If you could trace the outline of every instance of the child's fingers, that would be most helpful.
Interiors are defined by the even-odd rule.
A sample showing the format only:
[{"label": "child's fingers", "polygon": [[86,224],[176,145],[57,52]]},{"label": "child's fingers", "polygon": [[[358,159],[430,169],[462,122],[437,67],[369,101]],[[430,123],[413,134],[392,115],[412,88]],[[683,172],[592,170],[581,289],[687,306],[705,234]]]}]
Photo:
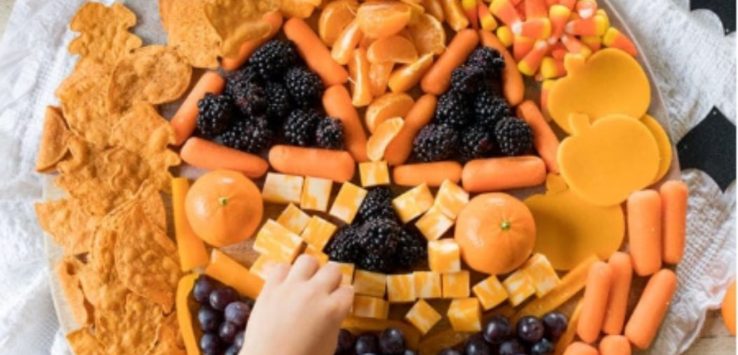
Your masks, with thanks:
[{"label": "child's fingers", "polygon": [[334,313],[336,320],[340,322],[348,316],[351,309],[353,305],[354,294],[354,290],[353,286],[349,285],[342,285],[334,292],[329,296],[329,302],[333,305]]},{"label": "child's fingers", "polygon": [[307,255],[300,255],[295,262],[291,269],[287,278],[288,281],[303,281],[308,280],[313,277],[318,270],[319,266],[318,262],[314,257]]},{"label": "child's fingers", "polygon": [[334,263],[328,263],[318,271],[313,278],[313,282],[314,282],[329,293],[333,292],[341,284],[342,276],[339,266]]},{"label": "child's fingers", "polygon": [[278,263],[280,264],[273,264],[267,268],[267,275],[264,287],[264,291],[270,289],[282,283],[286,278],[289,272],[289,264]]}]

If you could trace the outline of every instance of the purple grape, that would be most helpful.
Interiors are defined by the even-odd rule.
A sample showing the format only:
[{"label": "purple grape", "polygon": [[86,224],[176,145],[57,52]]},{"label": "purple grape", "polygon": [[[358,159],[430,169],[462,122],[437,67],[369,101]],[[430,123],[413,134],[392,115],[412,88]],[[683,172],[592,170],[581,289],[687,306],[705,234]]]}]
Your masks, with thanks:
[{"label": "purple grape", "polygon": [[239,326],[231,322],[225,321],[220,325],[218,333],[222,341],[229,344],[234,341],[235,337],[239,330]]},{"label": "purple grape", "polygon": [[514,340],[509,340],[504,342],[500,344],[498,351],[499,355],[516,355],[525,353],[525,349],[517,340],[513,339]]},{"label": "purple grape", "polygon": [[517,337],[521,340],[527,343],[531,344],[535,343],[539,341],[543,338],[544,332],[544,328],[543,324],[540,319],[532,316],[527,316],[520,319],[517,324]]},{"label": "purple grape", "polygon": [[229,287],[224,287],[222,288],[218,288],[212,291],[209,296],[209,302],[211,306],[215,309],[220,311],[224,310],[227,305],[238,299],[236,291]]},{"label": "purple grape", "polygon": [[506,317],[499,316],[495,316],[486,324],[483,330],[483,336],[486,341],[491,344],[497,345],[510,338],[512,334],[512,331],[509,322]]},{"label": "purple grape", "polygon": [[246,303],[238,301],[234,301],[227,305],[224,312],[225,318],[228,321],[242,328],[247,322],[251,312],[251,307]]},{"label": "purple grape", "polygon": [[403,354],[404,355],[416,355],[418,354],[414,351],[409,349],[406,349]]},{"label": "purple grape", "polygon": [[348,331],[344,329],[341,329],[338,336],[337,341],[337,346],[336,353],[349,353],[354,347],[354,342],[355,340],[353,334]]},{"label": "purple grape", "polygon": [[466,344],[465,349],[465,355],[492,355],[492,350],[489,344],[487,344],[481,335],[476,337],[473,337],[469,339]]},{"label": "purple grape", "polygon": [[239,351],[240,353],[240,348],[238,348],[233,345],[232,345],[225,351],[224,355],[238,355]]},{"label": "purple grape", "polygon": [[355,346],[355,351],[357,355],[368,354],[374,354],[379,353],[379,349],[377,336],[371,333],[367,333],[359,336],[356,341]]},{"label": "purple grape", "polygon": [[444,349],[438,354],[441,355],[462,355],[462,353],[452,348],[446,348],[448,349]]},{"label": "purple grape", "polygon": [[405,349],[405,342],[404,335],[402,331],[396,328],[388,328],[381,332],[379,339],[379,343],[380,349],[383,354],[388,354],[392,355],[397,354],[401,354]]},{"label": "purple grape", "polygon": [[215,283],[212,279],[205,275],[198,276],[198,278],[194,286],[192,291],[193,297],[198,303],[203,304],[208,303],[208,297],[215,287]]},{"label": "purple grape", "polygon": [[565,332],[568,325],[568,321],[566,317],[562,313],[558,312],[550,312],[545,315],[542,319],[544,325],[545,331],[545,336],[549,341],[555,342]]},{"label": "purple grape", "polygon": [[554,350],[554,344],[550,341],[544,338],[532,346],[531,350],[531,354],[534,355],[549,355],[553,354]]},{"label": "purple grape", "polygon": [[244,331],[239,331],[234,338],[233,345],[239,349],[240,349],[243,347],[244,341]]},{"label": "purple grape", "polygon": [[214,333],[205,333],[201,338],[199,343],[200,347],[203,352],[217,352],[220,347],[220,342],[218,336]]},{"label": "purple grape", "polygon": [[216,331],[217,327],[221,320],[220,314],[207,305],[202,305],[198,311],[198,315],[197,315],[200,328],[203,332],[207,332]]}]

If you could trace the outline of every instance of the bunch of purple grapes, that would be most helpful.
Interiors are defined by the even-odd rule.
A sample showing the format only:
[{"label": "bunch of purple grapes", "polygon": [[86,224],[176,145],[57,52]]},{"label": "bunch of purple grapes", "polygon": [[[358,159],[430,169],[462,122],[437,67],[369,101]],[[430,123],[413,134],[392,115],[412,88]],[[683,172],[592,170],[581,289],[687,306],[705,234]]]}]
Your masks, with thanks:
[{"label": "bunch of purple grapes", "polygon": [[343,329],[339,333],[337,349],[335,355],[370,355],[416,355],[416,352],[407,348],[405,338],[403,333],[400,329],[394,328],[388,328],[378,334],[372,333],[364,333],[356,337],[347,330]]},{"label": "bunch of purple grapes", "polygon": [[439,355],[490,355],[494,354],[505,355],[550,355],[554,352],[555,344],[567,328],[568,321],[565,315],[558,312],[549,312],[541,318],[530,316],[522,317],[513,328],[508,319],[501,316],[495,316],[486,323],[481,333],[473,334],[462,347],[445,349]]},{"label": "bunch of purple grapes", "polygon": [[253,306],[253,301],[241,298],[233,288],[222,285],[205,275],[201,275],[196,282],[192,291],[192,296],[199,304],[199,309],[197,315],[198,322],[203,335],[200,339],[199,345],[203,355],[213,355],[217,354],[234,355],[238,354],[243,345],[245,331]]}]

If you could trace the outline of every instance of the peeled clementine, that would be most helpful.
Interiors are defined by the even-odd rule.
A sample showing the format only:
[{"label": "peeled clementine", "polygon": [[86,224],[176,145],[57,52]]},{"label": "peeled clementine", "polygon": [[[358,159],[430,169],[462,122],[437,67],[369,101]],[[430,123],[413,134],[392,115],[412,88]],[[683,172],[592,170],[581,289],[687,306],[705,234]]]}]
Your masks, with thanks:
[{"label": "peeled clementine", "polygon": [[400,117],[404,118],[413,106],[414,105],[414,101],[410,95],[403,93],[388,93],[375,99],[367,108],[365,115],[366,124],[370,132],[374,133],[378,126],[388,119],[394,117]]},{"label": "peeled clementine", "polygon": [[186,215],[194,232],[202,239],[209,244],[217,247],[221,247],[237,243],[251,237],[254,232],[261,222],[263,214],[263,203],[259,189],[253,182],[240,173],[228,170],[216,170],[208,173],[199,178],[192,186],[186,196]]},{"label": "peeled clementine", "polygon": [[358,6],[357,2],[354,0],[339,0],[328,3],[321,12],[318,22],[318,28],[319,36],[328,47],[332,46],[338,37],[348,25],[355,17]]},{"label": "peeled clementine", "polygon": [[387,147],[397,135],[404,125],[404,120],[400,117],[395,117],[386,120],[377,127],[373,135],[367,140],[367,155],[371,161],[381,161],[384,157],[384,153]]},{"label": "peeled clementine", "polygon": [[418,58],[418,54],[412,41],[400,35],[396,35],[385,38],[378,39],[369,45],[367,54],[368,60],[372,63],[384,63],[389,62],[406,64],[414,62]]},{"label": "peeled clementine", "polygon": [[414,41],[415,47],[420,55],[429,53],[438,54],[442,54],[446,47],[446,34],[442,24],[439,20],[429,14],[424,14],[419,17],[417,21],[408,27]]},{"label": "peeled clementine", "polygon": [[362,3],[357,12],[357,18],[360,27],[365,36],[373,38],[382,38],[391,36],[398,33],[409,23],[412,16],[412,8],[408,5],[404,3],[395,1],[372,1]]},{"label": "peeled clementine", "polygon": [[433,53],[427,53],[414,62],[415,63],[405,65],[395,70],[390,76],[388,85],[392,92],[399,93],[408,91],[418,83],[433,64]]},{"label": "peeled clementine", "polygon": [[362,107],[371,103],[373,97],[371,93],[369,74],[369,67],[370,63],[368,61],[366,51],[364,48],[359,48],[354,50],[351,59],[348,63],[352,86],[352,104],[356,107]]},{"label": "peeled clementine", "polygon": [[503,193],[489,193],[479,195],[472,199],[458,215],[455,233],[455,239],[460,246],[462,258],[469,267],[480,272],[495,275],[508,273],[516,269],[526,261],[531,253],[535,244],[536,228],[532,214],[524,203],[510,195]]},{"label": "peeled clementine", "polygon": [[371,92],[373,96],[377,97],[383,95],[387,91],[387,87],[390,75],[395,64],[390,62],[388,63],[378,63],[370,65],[369,74]]}]

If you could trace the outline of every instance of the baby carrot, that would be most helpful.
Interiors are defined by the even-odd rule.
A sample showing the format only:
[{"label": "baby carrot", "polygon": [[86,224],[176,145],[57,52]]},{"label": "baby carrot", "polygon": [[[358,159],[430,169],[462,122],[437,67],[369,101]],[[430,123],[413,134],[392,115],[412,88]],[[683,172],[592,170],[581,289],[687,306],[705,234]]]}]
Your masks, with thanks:
[{"label": "baby carrot", "polygon": [[270,149],[268,157],[271,165],[275,170],[282,173],[294,175],[316,177],[328,179],[338,182],[345,182],[351,180],[354,176],[356,164],[350,154],[345,151],[311,148],[307,148],[283,145],[275,145]]},{"label": "baby carrot", "polygon": [[335,62],[326,46],[309,26],[306,22],[298,18],[291,18],[285,23],[284,28],[285,35],[296,44],[297,50],[305,61],[308,67],[320,76],[326,86],[345,83],[348,78],[348,73],[342,66]]},{"label": "baby carrot", "polygon": [[632,258],[633,268],[638,276],[645,276],[653,274],[661,268],[662,263],[661,238],[661,199],[658,193],[653,190],[645,190],[635,192],[627,199],[627,219],[628,233],[630,244],[629,250]]},{"label": "baby carrot", "polygon": [[542,159],[534,156],[521,156],[519,157],[493,158],[473,160],[467,163],[464,167],[462,175],[462,181],[464,189],[469,192],[481,192],[498,191],[533,186],[541,184],[545,181],[546,175],[546,169],[545,164]]},{"label": "baby carrot", "polygon": [[258,178],[262,176],[267,172],[269,165],[265,160],[258,156],[224,146],[196,137],[192,137],[185,142],[180,152],[181,158],[190,165],[207,170],[226,169],[239,171],[252,178]]},{"label": "baby carrot", "polygon": [[322,101],[324,108],[329,116],[337,118],[342,121],[345,131],[346,146],[356,162],[364,162],[368,160],[366,150],[367,136],[355,108],[352,104],[352,100],[347,89],[342,85],[338,84],[330,87],[325,90]]},{"label": "baby carrot", "polygon": [[597,349],[589,345],[582,342],[574,342],[567,347],[563,355],[599,355]]},{"label": "baby carrot", "polygon": [[203,267],[207,265],[209,261],[209,256],[205,247],[203,240],[196,236],[192,230],[185,214],[185,198],[189,189],[189,182],[188,178],[178,177],[172,179],[172,208],[176,240],[177,244],[181,270],[186,272],[198,267]]},{"label": "baby carrot", "polygon": [[684,182],[680,181],[667,181],[661,186],[660,190],[662,213],[662,229],[663,237],[662,241],[663,253],[663,262],[671,264],[676,264],[680,262],[684,253],[688,188]]},{"label": "baby carrot", "polygon": [[481,29],[480,34],[481,41],[484,46],[497,50],[503,57],[505,61],[505,68],[503,72],[503,93],[506,99],[511,106],[515,106],[521,103],[523,100],[525,90],[522,75],[518,70],[516,61],[506,48],[495,35],[488,31],[482,30]]},{"label": "baby carrot", "polygon": [[282,26],[283,20],[281,13],[278,11],[274,11],[266,14],[261,18],[271,26],[270,30],[264,37],[247,41],[243,43],[239,49],[237,57],[226,57],[222,58],[221,63],[222,68],[228,71],[236,70],[244,64],[255,50],[270,39],[274,37]]},{"label": "baby carrot", "polygon": [[393,166],[403,164],[408,158],[411,152],[413,141],[418,132],[432,119],[436,106],[437,100],[435,96],[427,94],[418,99],[407,114],[402,128],[395,138],[386,149],[385,154],[385,158],[389,164]]},{"label": "baby carrot", "polygon": [[615,335],[622,334],[622,331],[626,314],[630,288],[632,277],[632,268],[631,259],[629,255],[623,252],[615,252],[610,258],[608,262],[612,270],[613,276],[612,284],[608,299],[607,310],[603,326],[603,330],[606,334]]},{"label": "baby carrot", "polygon": [[556,157],[559,144],[559,140],[545,119],[541,112],[533,101],[528,100],[519,105],[517,109],[518,116],[522,118],[529,124],[533,132],[534,141],[534,145],[537,151],[546,164],[547,167],[550,172],[558,173],[558,165]]},{"label": "baby carrot", "polygon": [[174,129],[175,133],[175,145],[180,145],[191,136],[194,131],[195,131],[198,113],[198,101],[204,97],[206,93],[218,94],[223,91],[225,84],[225,80],[216,72],[209,71],[204,73],[192,89],[173,117],[170,122]]},{"label": "baby carrot", "polygon": [[443,161],[441,162],[423,163],[404,165],[400,165],[394,168],[393,173],[393,180],[395,184],[402,186],[415,186],[423,184],[434,187],[440,186],[444,180],[449,180],[456,183],[461,179],[462,171],[462,167],[458,162],[452,161]]},{"label": "baby carrot", "polygon": [[672,297],[676,290],[677,286],[677,278],[673,271],[667,269],[663,269],[653,275],[648,282],[625,328],[625,335],[636,348],[643,349],[648,348],[654,338],[671,302]]},{"label": "baby carrot", "polygon": [[630,355],[632,352],[631,348],[630,343],[626,337],[621,335],[610,335],[604,337],[600,342],[599,347],[601,355]]},{"label": "baby carrot", "polygon": [[599,336],[603,323],[606,311],[607,303],[613,277],[611,267],[606,263],[600,261],[593,264],[590,268],[583,298],[581,316],[577,328],[577,334],[584,342],[593,343]]},{"label": "baby carrot", "polygon": [[458,32],[451,41],[446,49],[427,72],[421,81],[421,87],[425,93],[429,93],[439,95],[445,92],[449,88],[452,71],[463,63],[474,49],[476,48],[479,41],[479,35],[473,30],[469,29],[465,29]]}]

